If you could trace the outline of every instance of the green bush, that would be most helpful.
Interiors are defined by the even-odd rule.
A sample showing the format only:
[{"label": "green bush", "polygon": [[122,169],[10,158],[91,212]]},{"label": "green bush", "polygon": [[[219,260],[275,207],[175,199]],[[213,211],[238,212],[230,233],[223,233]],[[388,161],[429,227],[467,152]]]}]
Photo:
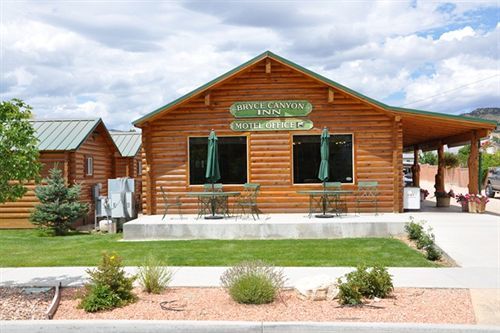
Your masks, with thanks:
[{"label": "green bush", "polygon": [[413,218],[410,218],[410,222],[405,225],[405,231],[407,232],[409,240],[416,240],[420,238],[423,232],[423,226],[421,223],[417,223],[413,221]]},{"label": "green bush", "polygon": [[345,282],[341,279],[338,280],[339,286],[339,292],[338,296],[340,304],[352,305],[361,304],[363,297],[370,298],[376,297],[383,298],[387,297],[392,292],[393,288],[392,278],[386,268],[378,266],[373,267],[369,270],[364,266],[359,266],[356,270],[345,275]]},{"label": "green bush", "polygon": [[147,257],[145,262],[143,266],[139,267],[138,275],[138,279],[140,284],[147,293],[151,293],[158,294],[162,292],[169,284],[172,278],[173,273],[164,263],[150,255]]},{"label": "green bush", "polygon": [[430,231],[433,229],[429,228],[427,231],[422,233],[418,239],[416,239],[416,247],[419,249],[423,249],[434,244],[435,238],[434,234]]},{"label": "green bush", "polygon": [[429,260],[434,261],[441,259],[442,255],[442,253],[437,247],[435,244],[431,244],[431,245],[425,247],[426,254],[426,258]]},{"label": "green bush", "polygon": [[101,262],[95,270],[88,270],[86,271],[90,278],[90,283],[86,285],[85,292],[79,306],[89,312],[93,312],[123,306],[136,300],[136,296],[132,293],[134,277],[126,277],[121,262],[121,258],[115,254],[103,253]]},{"label": "green bush", "polygon": [[86,296],[82,300],[80,304],[80,308],[83,308],[87,312],[95,312],[105,310],[109,310],[121,306],[122,301],[110,288],[109,286],[97,284],[98,285],[89,285],[86,289]]},{"label": "green bush", "polygon": [[362,303],[363,296],[360,291],[361,287],[360,285],[353,281],[342,282],[342,279],[338,279],[338,284],[339,292],[337,296],[340,304],[345,305],[357,305]]},{"label": "green bush", "polygon": [[268,265],[261,261],[251,261],[247,262],[243,262],[225,271],[221,277],[221,285],[226,288],[232,299],[239,303],[248,304],[263,304],[273,302],[285,284],[285,279],[282,271]]}]

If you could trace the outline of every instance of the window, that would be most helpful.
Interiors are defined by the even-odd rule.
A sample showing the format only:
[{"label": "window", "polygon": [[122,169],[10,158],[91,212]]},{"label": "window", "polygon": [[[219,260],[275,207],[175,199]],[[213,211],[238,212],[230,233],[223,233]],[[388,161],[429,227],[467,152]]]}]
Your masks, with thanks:
[{"label": "window", "polygon": [[[242,136],[236,137],[218,137],[218,144],[219,162],[221,178],[219,182],[225,184],[243,184],[247,182],[247,142],[246,137]],[[205,173],[206,169],[207,148],[208,140],[207,136],[198,138],[189,138],[189,149],[190,185],[197,185],[206,183]]]},{"label": "window", "polygon": [[[322,182],[318,178],[318,170],[321,162],[320,149],[320,135],[308,135],[304,136],[293,136],[293,155],[294,177],[294,183],[298,184],[305,183],[318,183]],[[353,167],[352,134],[332,135],[331,133],[330,137],[329,176],[329,182],[353,183]]]},{"label": "window", "polygon": [[84,170],[85,176],[92,176],[93,174],[93,157],[89,156],[85,156],[84,159]]},{"label": "window", "polygon": [[137,160],[137,176],[141,176],[142,174],[142,160]]}]

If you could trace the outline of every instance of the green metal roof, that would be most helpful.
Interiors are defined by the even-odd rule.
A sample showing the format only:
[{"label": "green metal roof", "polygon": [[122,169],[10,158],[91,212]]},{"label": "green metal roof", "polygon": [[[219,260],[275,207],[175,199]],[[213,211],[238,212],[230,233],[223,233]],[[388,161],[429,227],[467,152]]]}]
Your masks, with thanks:
[{"label": "green metal roof", "polygon": [[266,58],[274,59],[287,65],[299,71],[307,74],[329,85],[349,93],[359,98],[386,110],[401,114],[413,114],[450,119],[480,123],[494,125],[498,125],[495,121],[441,113],[390,106],[362,94],[312,71],[293,62],[277,55],[269,51],[266,51],[250,60],[192,91],[157,109],[134,121],[133,124],[137,125],[143,122],[166,109],[173,107],[206,90],[237,72],[258,62]]},{"label": "green metal roof", "polygon": [[33,126],[36,132],[36,136],[39,141],[38,147],[40,151],[70,151],[77,150],[89,135],[103,121],[99,118],[95,119],[71,119],[64,120],[60,119],[56,120],[32,120]]},{"label": "green metal roof", "polygon": [[142,141],[141,140],[141,132],[131,132],[113,131],[109,131],[112,138],[120,153],[124,157],[133,157],[137,155],[141,146]]}]

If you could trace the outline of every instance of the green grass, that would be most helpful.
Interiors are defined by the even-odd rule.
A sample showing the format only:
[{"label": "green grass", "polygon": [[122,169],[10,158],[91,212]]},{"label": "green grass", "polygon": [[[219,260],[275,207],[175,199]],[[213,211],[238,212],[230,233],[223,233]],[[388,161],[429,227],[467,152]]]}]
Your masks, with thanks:
[{"label": "green grass", "polygon": [[0,230],[0,267],[53,266],[94,266],[99,262],[103,251],[113,251],[122,257],[125,265],[133,266],[142,264],[146,256],[150,253],[174,266],[229,266],[245,260],[260,259],[278,266],[355,266],[359,264],[404,267],[435,267],[436,265],[425,259],[422,254],[410,248],[399,240],[386,238],[359,238],[328,240],[215,240],[122,242],[121,235],[77,234],[61,237],[47,237],[39,236],[36,230]]}]

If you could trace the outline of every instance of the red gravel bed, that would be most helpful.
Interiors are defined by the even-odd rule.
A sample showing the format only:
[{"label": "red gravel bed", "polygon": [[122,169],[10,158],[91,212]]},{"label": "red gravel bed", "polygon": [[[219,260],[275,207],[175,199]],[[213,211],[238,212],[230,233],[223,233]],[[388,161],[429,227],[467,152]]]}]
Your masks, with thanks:
[{"label": "red gravel bed", "polygon": [[25,320],[46,319],[45,314],[54,296],[54,290],[52,289],[49,291],[37,293],[30,293],[24,292],[22,288],[6,288],[0,287],[0,320]]},{"label": "red gravel bed", "polygon": [[[396,288],[392,297],[375,302],[371,301],[360,307],[340,307],[336,301],[303,301],[297,298],[292,290],[285,291],[282,295],[282,299],[266,305],[242,305],[235,302],[221,288],[170,288],[161,295],[151,295],[135,290],[139,298],[138,302],[121,308],[99,313],[86,313],[77,307],[79,300],[75,298],[77,293],[77,289],[63,289],[61,302],[54,319],[125,319],[166,320],[219,320],[234,321],[238,320],[255,321],[332,321],[373,322],[399,322],[475,324],[475,319],[468,289],[438,289]],[[160,302],[176,300],[178,304],[184,305],[184,311],[171,311],[161,310]]]}]

